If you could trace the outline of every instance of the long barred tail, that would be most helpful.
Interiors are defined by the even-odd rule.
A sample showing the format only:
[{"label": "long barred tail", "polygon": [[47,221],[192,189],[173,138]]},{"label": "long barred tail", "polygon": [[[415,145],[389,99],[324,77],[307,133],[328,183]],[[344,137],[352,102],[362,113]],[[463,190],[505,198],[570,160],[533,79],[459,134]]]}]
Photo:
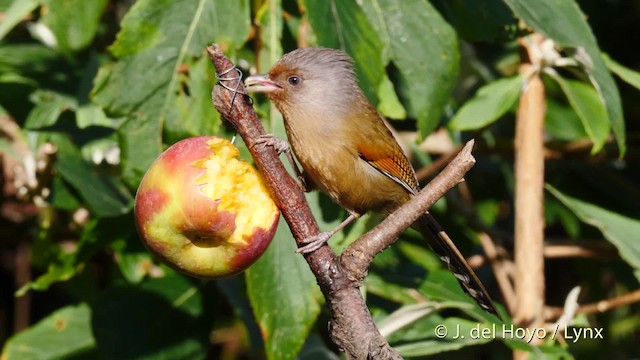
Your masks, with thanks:
[{"label": "long barred tail", "polygon": [[494,314],[501,319],[488,293],[483,285],[453,242],[440,225],[431,214],[427,213],[419,219],[416,224],[423,236],[429,239],[429,245],[452,272],[460,284],[463,290],[473,298],[481,308],[490,313]]}]

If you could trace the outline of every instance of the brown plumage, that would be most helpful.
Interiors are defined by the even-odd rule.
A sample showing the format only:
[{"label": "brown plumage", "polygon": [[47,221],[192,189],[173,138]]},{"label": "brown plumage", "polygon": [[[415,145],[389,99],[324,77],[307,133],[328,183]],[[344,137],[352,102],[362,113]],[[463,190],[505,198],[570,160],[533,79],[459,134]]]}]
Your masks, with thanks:
[{"label": "brown plumage", "polygon": [[[347,54],[339,50],[320,48],[305,48],[293,51],[283,56],[270,70],[268,74],[249,77],[244,81],[249,91],[264,92],[282,113],[289,142],[294,153],[304,171],[305,178],[313,182],[315,186],[326,193],[338,204],[352,213],[359,215],[372,211],[387,215],[406,202],[420,190],[414,169],[377,111],[368,100],[358,85],[351,59]],[[415,225],[430,241],[430,245],[454,274],[466,292],[472,296],[483,309],[497,315],[497,311],[484,287],[450,239],[431,215],[427,212]]]}]

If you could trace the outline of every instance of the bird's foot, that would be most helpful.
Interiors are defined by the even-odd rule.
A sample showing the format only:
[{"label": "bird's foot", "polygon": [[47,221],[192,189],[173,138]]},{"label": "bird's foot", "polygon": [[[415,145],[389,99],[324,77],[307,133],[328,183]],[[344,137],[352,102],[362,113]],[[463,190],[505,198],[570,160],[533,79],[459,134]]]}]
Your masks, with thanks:
[{"label": "bird's foot", "polygon": [[264,134],[259,136],[256,140],[256,144],[262,144],[266,146],[271,146],[276,150],[278,154],[286,153],[290,153],[291,149],[287,141],[276,137],[274,134]]},{"label": "bird's foot", "polygon": [[297,249],[296,252],[302,254],[306,254],[314,252],[328,242],[328,241],[335,232],[333,231],[328,231],[326,232],[322,232],[314,236],[308,238],[303,241],[307,244]]},{"label": "bird's foot", "polygon": [[342,222],[337,227],[330,231],[322,232],[316,235],[310,237],[304,240],[305,245],[299,248],[298,248],[297,252],[303,254],[307,254],[315,251],[327,243],[330,238],[336,233],[341,230],[354,220],[360,216],[359,214],[350,211],[350,215]]},{"label": "bird's foot", "polygon": [[295,172],[298,185],[302,190],[304,192],[311,190],[307,185],[304,177],[300,171],[292,155],[290,146],[287,141],[276,137],[274,134],[263,134],[258,137],[255,144],[262,144],[266,146],[270,146],[274,148],[279,155],[285,153],[290,164]]}]

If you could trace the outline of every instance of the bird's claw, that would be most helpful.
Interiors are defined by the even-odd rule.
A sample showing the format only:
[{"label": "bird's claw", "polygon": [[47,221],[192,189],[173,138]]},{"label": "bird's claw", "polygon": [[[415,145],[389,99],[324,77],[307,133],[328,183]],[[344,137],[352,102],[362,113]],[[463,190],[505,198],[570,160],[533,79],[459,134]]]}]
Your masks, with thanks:
[{"label": "bird's claw", "polygon": [[302,254],[306,254],[314,252],[328,242],[334,232],[330,231],[326,232],[322,232],[316,235],[310,237],[305,240],[306,245],[303,246],[297,249],[296,252]]},{"label": "bird's claw", "polygon": [[276,150],[278,154],[285,153],[290,153],[291,150],[289,144],[284,140],[276,137],[272,134],[264,134],[259,136],[256,140],[256,144],[262,144],[266,146],[271,146]]}]

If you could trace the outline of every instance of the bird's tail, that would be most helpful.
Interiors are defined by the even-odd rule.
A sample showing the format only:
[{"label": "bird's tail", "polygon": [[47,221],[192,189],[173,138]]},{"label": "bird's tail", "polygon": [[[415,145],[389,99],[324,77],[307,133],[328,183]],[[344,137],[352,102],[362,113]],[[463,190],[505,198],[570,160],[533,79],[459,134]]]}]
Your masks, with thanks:
[{"label": "bird's tail", "polygon": [[490,313],[494,314],[501,319],[488,293],[483,285],[448,235],[431,214],[425,213],[414,225],[424,236],[429,239],[429,245],[452,272],[460,284],[463,290],[473,298],[481,308]]}]

